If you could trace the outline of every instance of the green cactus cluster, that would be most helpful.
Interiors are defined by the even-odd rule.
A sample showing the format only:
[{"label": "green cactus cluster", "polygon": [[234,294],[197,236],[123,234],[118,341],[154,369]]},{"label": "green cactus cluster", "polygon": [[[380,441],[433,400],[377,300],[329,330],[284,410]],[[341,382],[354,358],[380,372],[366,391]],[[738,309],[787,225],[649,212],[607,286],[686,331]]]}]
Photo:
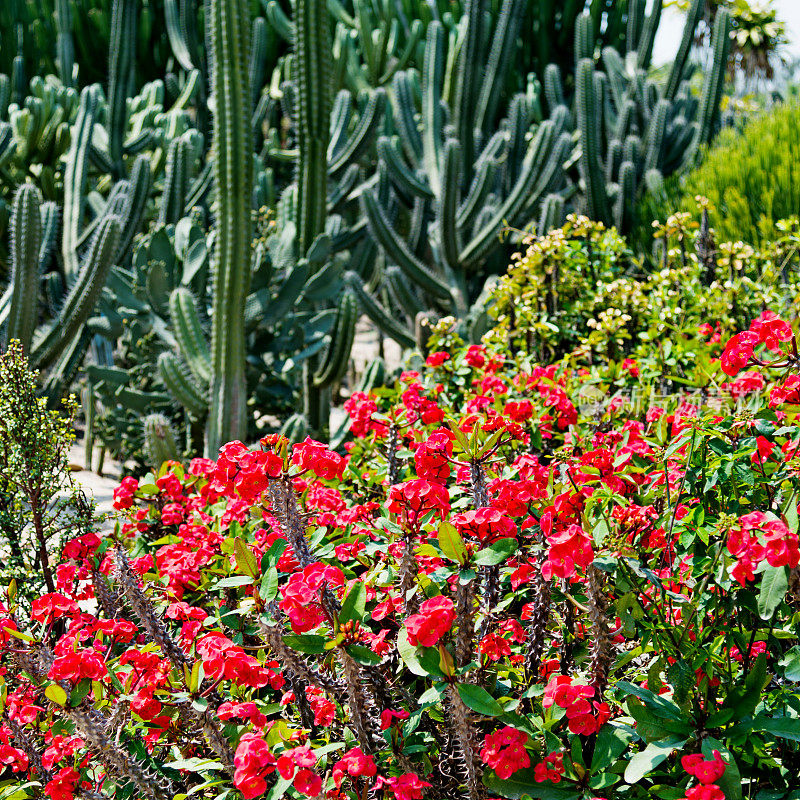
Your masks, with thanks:
[{"label": "green cactus cluster", "polygon": [[528,232],[557,226],[575,209],[627,231],[643,194],[690,165],[716,132],[729,37],[727,14],[716,15],[712,60],[696,96],[689,62],[705,2],[693,0],[674,64],[662,81],[650,66],[663,4],[641,0],[455,0],[14,0],[0,7],[0,150],[0,337],[20,339],[34,366],[45,369],[47,395],[55,402],[85,365],[85,412],[105,447],[146,460],[170,438],[170,452],[215,451],[223,440],[255,438],[271,413],[297,410],[283,430],[292,437],[327,434],[331,400],[348,375],[357,319],[363,315],[404,348],[422,346],[427,322],[453,315],[467,336],[479,337],[486,322],[485,300],[512,247]]}]

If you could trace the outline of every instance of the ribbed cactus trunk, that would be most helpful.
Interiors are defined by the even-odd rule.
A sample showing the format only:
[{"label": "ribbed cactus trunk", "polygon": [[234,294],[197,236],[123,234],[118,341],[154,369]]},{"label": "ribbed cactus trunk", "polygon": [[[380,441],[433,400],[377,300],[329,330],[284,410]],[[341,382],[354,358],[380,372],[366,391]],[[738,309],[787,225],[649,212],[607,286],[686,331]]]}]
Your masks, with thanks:
[{"label": "ribbed cactus trunk", "polygon": [[253,157],[251,137],[251,93],[248,74],[250,35],[250,13],[248,0],[210,0],[207,9],[207,45],[212,60],[213,134],[212,150],[215,200],[216,235],[213,259],[212,373],[209,418],[206,430],[206,453],[213,457],[225,441],[246,438],[247,423],[246,408],[244,305],[250,279],[252,230],[251,201],[253,182]]},{"label": "ribbed cactus trunk", "polygon": [[330,132],[331,91],[330,86],[331,64],[331,49],[329,17],[326,3],[321,0],[297,0],[295,7],[295,48],[298,96],[297,102],[299,159],[298,164],[298,228],[300,252],[304,256],[315,237],[324,231],[326,215],[328,165],[327,154]]}]

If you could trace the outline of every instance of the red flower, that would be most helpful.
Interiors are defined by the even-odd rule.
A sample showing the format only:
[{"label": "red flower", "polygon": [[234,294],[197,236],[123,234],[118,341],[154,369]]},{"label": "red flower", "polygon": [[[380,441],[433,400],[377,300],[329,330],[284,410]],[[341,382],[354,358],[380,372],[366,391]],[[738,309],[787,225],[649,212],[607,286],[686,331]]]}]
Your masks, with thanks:
[{"label": "red flower", "polygon": [[385,778],[382,776],[378,776],[375,789],[385,786],[392,792],[396,800],[422,800],[424,788],[432,785],[421,779],[415,774],[408,773],[400,776]]},{"label": "red flower", "polygon": [[726,764],[718,750],[714,750],[712,760],[705,760],[702,754],[692,754],[681,757],[681,764],[684,770],[690,775],[698,779],[701,784],[706,785],[714,784],[724,775],[726,768]]},{"label": "red flower", "polygon": [[432,367],[438,367],[450,359],[450,354],[443,351],[432,353],[426,358],[426,365]]},{"label": "red flower", "polygon": [[116,510],[125,510],[130,508],[133,504],[135,492],[138,490],[138,480],[130,476],[123,479],[120,484],[113,492],[113,505]]},{"label": "red flower", "polygon": [[437,511],[442,519],[450,509],[449,494],[446,486],[432,481],[421,479],[415,479],[390,487],[388,509],[392,513],[405,518],[409,525],[415,525],[420,518],[431,511]]},{"label": "red flower", "polygon": [[439,596],[427,600],[422,603],[418,614],[411,615],[406,622],[409,642],[415,646],[420,645],[428,647],[435,646],[444,635],[450,630],[455,619],[455,614],[453,601],[443,596]]},{"label": "red flower", "polygon": [[725,794],[719,786],[715,785],[701,785],[688,789],[685,796],[685,800],[725,800]]},{"label": "red flower", "polygon": [[53,800],[73,800],[80,781],[80,774],[73,768],[64,767],[58,771],[52,780],[47,783],[44,790],[47,795]]},{"label": "red flower", "polygon": [[731,376],[735,375],[743,369],[751,359],[755,345],[759,343],[759,338],[757,334],[749,331],[744,331],[735,335],[728,341],[721,357],[721,365],[724,372]]},{"label": "red flower", "polygon": [[542,762],[536,765],[534,769],[534,780],[538,783],[544,782],[549,780],[553,783],[559,783],[565,771],[563,764],[563,753],[559,752],[554,752],[545,757]]},{"label": "red flower", "polygon": [[267,789],[266,777],[274,772],[276,761],[267,744],[259,734],[251,733],[246,733],[241,738],[234,757],[234,784],[247,800],[263,795]]},{"label": "red flower", "polygon": [[528,738],[527,734],[512,727],[506,726],[495,733],[485,735],[484,746],[481,750],[480,755],[483,762],[494,769],[499,778],[506,780],[516,771],[530,766],[530,758],[525,748]]},{"label": "red flower", "polygon": [[542,575],[547,580],[553,577],[568,578],[575,576],[577,567],[586,568],[591,564],[594,558],[594,554],[591,541],[579,525],[572,524],[564,531],[547,536],[549,547],[548,558],[542,566]]},{"label": "red flower", "polygon": [[782,342],[789,342],[792,338],[792,331],[789,325],[777,317],[774,312],[766,311],[750,324],[750,331],[757,334],[759,341],[765,344],[768,349],[774,352],[780,352]]},{"label": "red flower", "polygon": [[347,775],[354,777],[361,776],[371,778],[377,774],[377,768],[373,756],[366,754],[359,747],[354,747],[343,754],[341,759],[333,765],[332,774],[335,786],[339,788]]},{"label": "red flower", "polygon": [[33,601],[31,609],[31,615],[32,619],[38,622],[47,623],[56,618],[62,618],[72,616],[79,612],[77,604],[69,598],[59,593],[50,593],[45,594]]},{"label": "red flower", "polygon": [[346,464],[345,460],[337,454],[329,450],[324,444],[306,437],[305,441],[294,446],[292,456],[292,463],[300,467],[303,471],[310,470],[320,478],[326,480],[341,478]]},{"label": "red flower", "polygon": [[517,525],[499,509],[492,507],[482,507],[477,509],[457,514],[452,517],[452,522],[462,536],[475,538],[484,546],[488,545],[505,538],[516,538],[517,532]]}]

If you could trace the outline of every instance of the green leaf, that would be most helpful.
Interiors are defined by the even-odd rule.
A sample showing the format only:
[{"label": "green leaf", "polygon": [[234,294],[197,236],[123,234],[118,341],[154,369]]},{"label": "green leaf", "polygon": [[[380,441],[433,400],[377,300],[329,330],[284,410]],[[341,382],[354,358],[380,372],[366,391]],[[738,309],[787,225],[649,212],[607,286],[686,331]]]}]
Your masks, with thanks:
[{"label": "green leaf", "polygon": [[733,712],[733,717],[736,721],[752,714],[761,698],[761,692],[770,679],[766,669],[766,653],[761,653],[755,659],[748,674],[745,679],[744,686],[740,686],[730,691],[723,704],[722,708],[731,708]]},{"label": "green leaf", "polygon": [[758,714],[753,721],[753,729],[768,733],[779,738],[795,741],[800,741],[800,717],[768,717],[762,714]]},{"label": "green leaf", "polygon": [[506,561],[508,557],[518,549],[518,544],[516,538],[504,538],[494,543],[490,546],[479,551],[474,558],[475,563],[483,566],[500,564]]},{"label": "green leaf", "polygon": [[60,685],[52,683],[48,685],[45,689],[44,693],[46,697],[54,703],[61,706],[65,706],[67,701],[67,693]]},{"label": "green leaf", "polygon": [[397,647],[399,655],[410,671],[415,675],[423,677],[428,675],[427,671],[420,662],[416,647],[410,644],[408,640],[407,630],[402,627],[397,636]]},{"label": "green leaf", "polygon": [[518,800],[528,796],[534,800],[576,800],[583,795],[570,788],[555,786],[551,783],[540,783],[536,781],[533,767],[514,772],[508,779],[500,779],[493,770],[486,770],[483,777],[483,781],[493,794],[512,800]]},{"label": "green leaf", "polygon": [[784,677],[788,680],[794,682],[800,682],[800,646],[796,645],[786,652],[783,658],[779,661],[779,665],[784,668]]},{"label": "green leaf", "polygon": [[786,595],[788,588],[788,575],[786,567],[774,567],[768,565],[763,571],[758,599],[758,608],[759,614],[763,620],[769,620]]},{"label": "green leaf", "polygon": [[381,663],[382,659],[383,658],[368,648],[360,645],[347,645],[345,649],[357,662],[367,666],[372,666]]},{"label": "green leaf", "polygon": [[286,548],[288,547],[288,542],[283,539],[276,539],[264,554],[261,560],[261,569],[262,573],[267,571],[271,567],[276,566]]},{"label": "green leaf", "polygon": [[259,578],[258,566],[255,556],[250,548],[243,539],[236,537],[234,540],[234,552],[238,570],[254,579]]},{"label": "green leaf", "polygon": [[443,554],[449,559],[459,564],[465,564],[467,560],[467,549],[463,539],[455,527],[449,522],[443,521],[440,525],[438,533],[438,540],[439,546]]},{"label": "green leaf", "polygon": [[592,773],[607,769],[620,756],[637,737],[636,731],[632,727],[612,723],[608,723],[602,727],[597,736],[595,747],[590,768]]},{"label": "green leaf", "polygon": [[92,681],[88,679],[83,679],[76,685],[70,694],[69,701],[70,707],[74,708],[80,705],[81,703],[91,690],[92,686]]},{"label": "green leaf", "polygon": [[279,586],[279,578],[277,569],[273,566],[268,568],[264,573],[261,582],[259,592],[263,601],[268,603],[276,598]]},{"label": "green leaf", "polygon": [[292,649],[305,654],[321,654],[325,652],[325,646],[326,640],[323,636],[311,634],[304,634],[300,635],[288,635],[283,637],[284,643]]},{"label": "green leaf", "polygon": [[500,704],[483,688],[474,684],[457,684],[457,689],[458,693],[465,705],[474,711],[484,716],[488,716],[495,717],[503,714],[504,710]]},{"label": "green leaf", "polygon": [[662,742],[652,742],[642,751],[635,754],[628,763],[624,775],[625,780],[628,784],[636,785],[648,774],[669,757],[677,748],[681,748],[688,739],[681,739],[673,738]]},{"label": "green leaf", "polygon": [[366,597],[366,584],[362,581],[357,581],[352,587],[345,598],[343,602],[339,616],[340,624],[351,620],[361,621],[365,613]]}]

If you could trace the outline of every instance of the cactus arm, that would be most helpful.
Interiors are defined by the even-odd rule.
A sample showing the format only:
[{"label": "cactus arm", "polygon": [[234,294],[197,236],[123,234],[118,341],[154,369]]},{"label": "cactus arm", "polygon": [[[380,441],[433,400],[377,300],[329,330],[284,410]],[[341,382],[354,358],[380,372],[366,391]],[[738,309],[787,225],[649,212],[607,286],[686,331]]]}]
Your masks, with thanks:
[{"label": "cactus arm", "polygon": [[456,271],[459,265],[458,259],[460,250],[458,232],[456,223],[459,192],[459,180],[461,175],[462,151],[460,143],[457,139],[451,138],[445,142],[442,182],[442,193],[440,201],[437,205],[437,229],[441,256],[448,269]]},{"label": "cactus arm", "polygon": [[180,453],[170,421],[163,414],[149,414],[144,418],[143,427],[144,451],[152,468],[157,472],[165,461],[180,460]]},{"label": "cactus arm", "polygon": [[158,221],[160,225],[176,224],[183,215],[188,181],[188,145],[184,137],[171,140],[167,156],[163,196],[158,215]]},{"label": "cactus arm", "polygon": [[64,86],[70,87],[74,85],[74,77],[73,77],[75,58],[74,44],[72,34],[72,14],[69,0],[56,0],[55,13],[57,32],[57,59],[59,76]]},{"label": "cactus arm", "polygon": [[31,353],[31,361],[39,369],[47,367],[58,358],[65,345],[75,337],[88,318],[101,294],[107,276],[118,250],[118,245],[121,233],[121,224],[118,217],[110,215],[103,218],[96,232],[88,253],[74,282],[68,292],[57,318],[34,341]]},{"label": "cactus arm", "polygon": [[424,157],[422,140],[415,117],[414,95],[408,73],[404,72],[398,72],[393,79],[393,96],[395,100],[395,116],[401,136],[401,142],[413,164],[420,165]]},{"label": "cactus arm", "polygon": [[644,167],[646,171],[652,169],[660,169],[662,164],[664,141],[666,131],[667,117],[672,104],[666,99],[661,99],[657,104],[650,121],[648,128]]},{"label": "cactus arm", "polygon": [[729,9],[721,8],[718,12],[715,20],[713,35],[713,57],[711,67],[706,73],[698,114],[699,126],[694,151],[699,146],[708,144],[712,136],[715,122],[719,111],[719,105],[724,85],[730,42],[731,17]]},{"label": "cactus arm", "polygon": [[329,15],[324,3],[319,0],[297,0],[295,4],[295,67],[297,87],[297,128],[299,155],[298,164],[298,238],[300,253],[304,255],[314,240],[325,228],[328,169],[327,154],[330,133],[331,100],[330,96],[331,60],[331,39],[329,27]]},{"label": "cactus arm", "polygon": [[339,380],[345,373],[355,334],[358,306],[355,294],[351,289],[347,288],[342,294],[337,308],[337,312],[327,349],[318,370],[313,374],[313,384],[315,388],[319,388],[330,385]]},{"label": "cactus arm", "polygon": [[246,437],[247,423],[245,375],[244,306],[249,284],[252,240],[251,197],[253,185],[253,157],[251,119],[251,93],[248,77],[248,57],[250,17],[249,4],[246,0],[211,0],[208,4],[207,25],[208,50],[213,54],[212,91],[215,100],[213,132],[216,237],[212,265],[213,287],[211,350],[212,374],[209,417],[206,433],[206,453],[214,455],[223,442]]},{"label": "cactus arm", "polygon": [[414,197],[422,197],[433,200],[433,194],[426,182],[403,163],[397,144],[390,137],[383,136],[378,139],[377,148],[378,156],[385,165],[388,174],[391,181],[408,195]]},{"label": "cactus arm", "polygon": [[66,163],[64,182],[64,199],[62,253],[65,273],[68,279],[77,274],[80,268],[78,250],[87,175],[87,165],[97,105],[97,87],[88,87],[82,91],[80,107],[72,133],[72,140]]},{"label": "cactus arm", "polygon": [[471,170],[475,159],[475,136],[476,108],[481,87],[480,75],[485,71],[484,60],[481,56],[483,37],[484,18],[487,4],[485,0],[465,0],[462,19],[467,23],[458,57],[454,105],[454,125],[460,146],[463,168]]},{"label": "cactus arm", "polygon": [[477,103],[477,109],[475,115],[475,130],[487,131],[492,129],[496,115],[501,93],[498,89],[504,82],[505,72],[514,61],[514,52],[526,9],[526,0],[503,0],[496,24],[491,46]]},{"label": "cactus arm", "polygon": [[587,213],[592,219],[608,223],[608,200],[604,175],[601,166],[600,143],[600,111],[594,79],[594,64],[592,59],[586,58],[580,61],[576,78],[576,101],[581,148],[580,170],[586,189],[586,197]]},{"label": "cactus arm", "polygon": [[41,195],[38,189],[31,184],[22,184],[14,197],[11,224],[11,286],[12,290],[7,332],[7,340],[18,339],[21,343],[25,353],[29,353],[34,332],[38,319],[38,295],[37,286],[39,274],[39,255],[42,239],[41,208]]},{"label": "cactus arm", "polygon": [[132,84],[136,46],[138,7],[138,0],[114,0],[112,9],[109,63],[109,91],[108,95],[109,111],[109,154],[117,176],[122,174],[123,145],[127,124],[127,105],[128,93]]},{"label": "cactus arm", "polygon": [[276,0],[271,0],[265,7],[266,18],[275,32],[288,43],[293,43],[295,39],[295,27],[285,13]]},{"label": "cactus arm", "polygon": [[449,287],[420,261],[413,254],[394,228],[374,192],[367,190],[361,194],[362,207],[370,230],[374,238],[390,259],[400,267],[409,279],[420,285],[423,289],[438,297],[447,298],[451,295]]},{"label": "cactus arm", "polygon": [[556,147],[556,128],[552,121],[547,120],[541,124],[524,160],[520,176],[506,199],[461,253],[460,262],[467,268],[473,267],[485,257],[492,247],[493,241],[504,224],[517,225],[519,213],[526,205],[536,201],[538,193],[552,180],[552,170],[561,168],[560,147]]},{"label": "cactus arm", "polygon": [[386,93],[384,89],[379,88],[370,94],[367,104],[353,133],[329,164],[328,169],[329,173],[334,176],[353,162],[369,147],[380,125],[386,105]]},{"label": "cactus arm", "polygon": [[615,224],[618,230],[629,230],[633,220],[636,197],[636,183],[637,175],[635,166],[632,162],[626,161],[621,164],[619,175],[619,182],[618,195],[614,210],[615,216]]},{"label": "cactus arm", "polygon": [[464,200],[457,212],[456,223],[459,229],[463,230],[469,227],[492,189],[499,170],[499,163],[494,157],[483,160],[477,171]]},{"label": "cactus arm", "polygon": [[199,319],[195,299],[190,290],[184,287],[180,287],[172,291],[169,298],[169,310],[174,334],[182,355],[192,373],[201,384],[210,384],[213,376],[213,367],[211,354]]},{"label": "cactus arm", "polygon": [[549,194],[542,203],[540,218],[536,228],[537,235],[541,236],[545,235],[552,229],[561,225],[563,221],[565,204],[564,198],[560,195],[554,194]]},{"label": "cactus arm", "polygon": [[190,416],[199,419],[203,418],[208,410],[208,404],[207,389],[202,386],[195,380],[187,366],[178,356],[170,352],[163,352],[158,356],[157,367],[159,376],[174,400],[184,408]]},{"label": "cactus arm", "polygon": [[122,229],[116,261],[117,265],[125,262],[129,256],[135,235],[139,232],[143,218],[152,183],[149,159],[145,155],[137,156],[133,166],[120,213]]},{"label": "cactus arm", "polygon": [[443,81],[445,64],[444,47],[444,32],[440,23],[433,21],[428,28],[423,69],[422,139],[424,164],[430,186],[435,195],[439,196],[441,192],[441,173],[443,116],[441,98],[441,89]]},{"label": "cactus arm", "polygon": [[406,348],[412,348],[415,343],[413,333],[394,318],[381,303],[374,299],[365,288],[360,277],[353,272],[346,272],[344,278],[345,282],[354,292],[364,313],[388,336]]},{"label": "cactus arm", "polygon": [[188,72],[195,68],[190,52],[182,31],[178,5],[178,0],[164,0],[165,21],[167,34],[173,54],[182,68]]},{"label": "cactus arm", "polygon": [[705,10],[706,0],[693,0],[687,14],[681,41],[671,69],[665,93],[666,99],[670,100],[674,99],[683,80],[687,62],[694,40],[696,30]]},{"label": "cactus arm", "polygon": [[655,41],[661,19],[663,6],[663,2],[655,2],[645,24],[637,49],[637,68],[641,70],[646,71],[650,69]]},{"label": "cactus arm", "polygon": [[402,272],[399,268],[392,266],[385,271],[385,275],[387,288],[391,297],[410,319],[414,320],[418,314],[427,310],[414,290],[413,286],[408,282]]}]

